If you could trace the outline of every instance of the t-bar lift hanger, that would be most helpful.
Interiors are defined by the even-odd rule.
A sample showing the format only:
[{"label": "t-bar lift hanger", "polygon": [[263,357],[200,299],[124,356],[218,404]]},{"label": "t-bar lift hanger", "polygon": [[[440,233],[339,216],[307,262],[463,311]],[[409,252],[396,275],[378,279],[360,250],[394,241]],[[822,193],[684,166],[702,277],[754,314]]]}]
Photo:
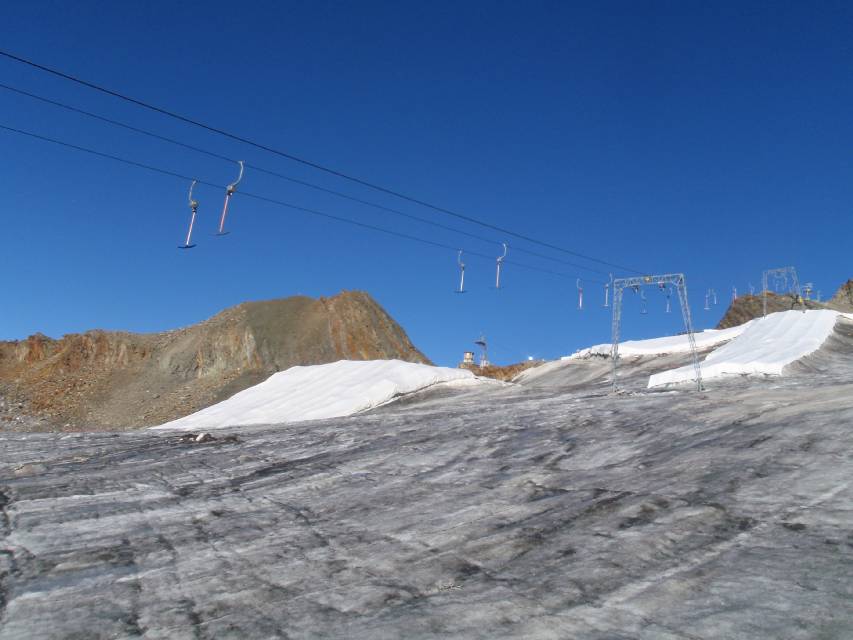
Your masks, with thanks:
[{"label": "t-bar lift hanger", "polygon": [[242,179],[244,170],[244,161],[240,160],[238,163],[240,168],[238,177],[235,181],[227,186],[225,199],[220,221],[219,228],[217,235],[225,235],[229,232],[224,231],[224,226],[230,199]]},{"label": "t-bar lift hanger", "polygon": [[503,255],[497,257],[496,276],[496,289],[500,289],[500,280],[503,262],[507,254],[508,248],[508,244],[505,242],[502,243],[503,249]]},{"label": "t-bar lift hanger", "polygon": [[184,245],[181,245],[177,248],[184,249],[189,249],[195,247],[195,244],[190,244],[193,229],[197,214],[197,210],[199,205],[198,201],[193,199],[193,189],[197,182],[196,180],[193,180],[189,191],[188,202],[191,209],[191,217],[188,231]]},{"label": "t-bar lift hanger", "polygon": [[454,292],[458,293],[465,293],[464,286],[465,265],[462,259],[463,250],[459,250],[457,257],[457,262],[460,269],[460,282],[459,289]]}]

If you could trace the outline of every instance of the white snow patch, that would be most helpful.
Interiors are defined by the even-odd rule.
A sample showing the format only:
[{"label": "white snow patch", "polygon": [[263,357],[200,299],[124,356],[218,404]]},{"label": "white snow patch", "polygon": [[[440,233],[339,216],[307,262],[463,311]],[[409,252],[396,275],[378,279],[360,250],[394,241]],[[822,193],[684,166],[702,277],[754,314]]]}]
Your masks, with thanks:
[{"label": "white snow patch", "polygon": [[[780,375],[785,366],[816,351],[832,333],[837,319],[845,314],[827,310],[815,310],[804,312],[795,310],[775,313],[749,322],[742,333],[730,342],[710,353],[701,364],[702,378],[707,379],[731,375],[757,374]],[[650,376],[648,387],[694,380],[695,374],[692,364]]]},{"label": "white snow patch", "polygon": [[[690,344],[686,334],[642,340],[619,342],[619,357],[630,356],[661,355],[686,352],[690,352]],[[711,329],[694,333],[697,349],[701,350],[716,346],[722,343],[732,340],[740,335],[749,327],[754,320],[742,325],[722,330]],[[609,356],[611,351],[611,343],[593,346],[576,352],[569,356],[563,356],[563,360],[586,358],[596,355],[604,355]]]},{"label": "white snow patch", "polygon": [[352,361],[343,360],[334,363],[309,366],[296,366],[273,375],[265,381],[236,394],[229,399],[185,417],[150,428],[187,431],[215,429],[233,426],[284,423],[347,416],[382,405],[399,396],[437,385],[457,386],[498,383],[477,377],[469,370],[437,367],[394,360]]}]

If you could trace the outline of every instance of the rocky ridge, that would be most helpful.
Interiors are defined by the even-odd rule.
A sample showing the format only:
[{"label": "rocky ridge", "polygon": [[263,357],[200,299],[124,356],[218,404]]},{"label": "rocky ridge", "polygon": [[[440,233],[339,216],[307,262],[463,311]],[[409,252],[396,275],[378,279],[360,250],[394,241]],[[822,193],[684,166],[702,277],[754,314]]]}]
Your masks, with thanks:
[{"label": "rocky ridge", "polygon": [[837,310],[848,312],[849,311],[853,311],[853,279],[851,279],[842,285],[830,301],[830,305],[834,305]]},{"label": "rocky ridge", "polygon": [[[740,325],[763,315],[763,299],[762,294],[756,295],[744,295],[733,301],[716,327],[718,329],[725,329]],[[848,313],[853,312],[853,278],[841,286],[832,298],[824,302],[820,302],[813,300],[804,300],[807,309],[829,309]],[[773,313],[801,307],[792,295],[768,292],[767,301],[767,313]]]},{"label": "rocky ridge", "polygon": [[343,292],[335,297],[315,299],[302,296],[259,302],[248,302],[232,307],[201,323],[181,329],[152,334],[95,330],[54,339],[38,334],[21,341],[0,342],[0,426],[40,430],[66,429],[133,428],[159,423],[192,413],[292,366],[327,363],[343,359],[362,360],[394,358],[412,362],[430,362],[410,341],[405,331],[365,292]]}]

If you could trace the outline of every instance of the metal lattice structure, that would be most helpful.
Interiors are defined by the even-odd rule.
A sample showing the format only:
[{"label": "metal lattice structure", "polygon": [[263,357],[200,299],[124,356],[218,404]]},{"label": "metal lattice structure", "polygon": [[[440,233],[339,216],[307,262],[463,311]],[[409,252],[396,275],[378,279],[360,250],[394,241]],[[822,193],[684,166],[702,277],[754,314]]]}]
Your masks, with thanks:
[{"label": "metal lattice structure", "polygon": [[803,311],[807,310],[803,300],[796,270],[793,266],[766,270],[762,274],[763,317],[767,315],[767,303],[768,281],[771,276],[775,282],[783,280],[787,289],[788,278],[791,277],[791,285],[787,292],[795,295],[795,300],[800,302]]},{"label": "metal lattice structure", "polygon": [[668,285],[674,286],[677,292],[681,308],[685,328],[690,346],[694,368],[696,375],[697,390],[703,390],[701,373],[688,300],[686,281],[684,274],[676,273],[675,274],[651,275],[617,279],[613,280],[612,342],[611,347],[612,375],[612,384],[613,392],[617,392],[617,373],[619,354],[619,344],[623,293],[626,288],[641,292],[645,286],[657,286],[662,288]]}]

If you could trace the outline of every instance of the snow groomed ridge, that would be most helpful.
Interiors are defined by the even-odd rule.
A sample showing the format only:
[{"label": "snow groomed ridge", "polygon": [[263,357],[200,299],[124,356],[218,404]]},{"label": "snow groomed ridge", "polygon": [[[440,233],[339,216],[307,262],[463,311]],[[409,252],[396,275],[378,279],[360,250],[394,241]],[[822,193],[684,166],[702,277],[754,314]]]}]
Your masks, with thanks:
[{"label": "snow groomed ridge", "polygon": [[[643,340],[631,340],[619,343],[619,348],[620,357],[631,356],[648,356],[690,352],[690,346],[686,334],[672,336],[668,336]],[[722,330],[710,329],[694,334],[697,349],[702,350],[716,346],[734,339],[746,330],[750,323]],[[611,351],[611,343],[597,345],[583,349],[563,358],[563,360],[583,359],[592,356],[609,356]]]},{"label": "snow groomed ridge", "polygon": [[[743,329],[731,341],[713,350],[701,363],[703,380],[729,376],[757,374],[762,375],[781,375],[785,367],[818,350],[833,332],[837,321],[846,314],[827,310],[791,311],[775,313],[752,321],[735,329]],[[689,365],[651,375],[648,384],[649,388],[675,383],[688,382],[695,379],[694,368]]]},{"label": "snow groomed ridge", "polygon": [[284,423],[348,416],[379,406],[397,397],[438,385],[460,386],[499,383],[478,378],[470,370],[439,367],[393,360],[353,361],[343,360],[335,363],[309,366],[297,366],[275,374],[263,382],[234,395],[226,400],[190,415],[158,426],[152,429],[176,430],[215,429],[233,426]]},{"label": "snow groomed ridge", "polygon": [[[393,360],[345,361],[330,364],[293,367],[206,409],[152,428],[167,430],[205,430],[264,424],[280,424],[348,416],[375,408],[402,396],[437,386],[471,386],[502,383],[477,377],[469,370],[430,366]],[[703,380],[739,375],[781,375],[784,368],[818,350],[832,333],[838,318],[851,315],[826,310],[778,312],[726,330],[709,330],[696,334],[697,347],[702,350],[713,349],[701,364]],[[689,345],[685,334],[646,340],[624,342],[620,347],[621,357],[646,357],[688,353]],[[546,377],[556,370],[574,366],[575,362],[597,356],[609,356],[610,344],[602,344],[578,351],[573,355],[528,371],[517,378],[520,383]],[[692,364],[650,374],[647,388],[690,382],[695,378]],[[596,376],[609,375],[603,371]]]}]

